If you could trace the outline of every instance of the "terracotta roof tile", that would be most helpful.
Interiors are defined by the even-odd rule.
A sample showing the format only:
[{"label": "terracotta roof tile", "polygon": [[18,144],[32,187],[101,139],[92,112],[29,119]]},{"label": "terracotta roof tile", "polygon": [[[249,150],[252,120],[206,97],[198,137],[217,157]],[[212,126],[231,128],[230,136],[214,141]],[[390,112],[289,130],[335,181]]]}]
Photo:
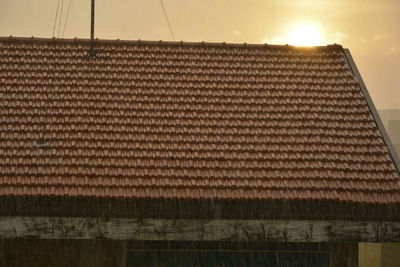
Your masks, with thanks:
[{"label": "terracotta roof tile", "polygon": [[[0,40],[0,133],[0,195],[25,196],[99,197],[205,199],[244,199],[333,200],[378,203],[400,202],[398,174],[362,94],[357,80],[350,70],[341,47],[297,48],[288,46],[191,44],[108,41],[96,41],[97,60],[86,58],[88,40],[55,40],[4,38]],[[45,148],[37,145],[38,140],[45,140]]]}]

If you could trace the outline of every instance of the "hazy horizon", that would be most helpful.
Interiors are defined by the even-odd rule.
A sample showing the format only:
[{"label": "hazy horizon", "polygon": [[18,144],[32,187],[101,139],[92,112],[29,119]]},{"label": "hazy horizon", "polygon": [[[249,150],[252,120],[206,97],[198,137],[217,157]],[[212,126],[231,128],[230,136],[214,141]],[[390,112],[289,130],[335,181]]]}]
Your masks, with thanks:
[{"label": "hazy horizon", "polygon": [[[338,43],[350,49],[373,100],[378,109],[396,109],[400,108],[400,29],[400,1],[394,0],[278,0],[271,1],[261,0],[221,0],[217,1],[205,0],[163,0],[176,41],[205,41],[214,42],[286,44],[292,42],[293,30],[302,25],[311,25],[318,31],[316,43],[323,45]],[[0,36],[37,37],[52,37],[54,29],[55,37],[74,38],[88,38],[90,26],[90,1],[50,0],[2,0],[0,4]],[[137,1],[117,1],[96,0],[96,19],[95,36],[100,39],[151,40],[172,40],[170,32],[159,0]],[[55,21],[58,2],[63,11],[60,21],[60,11]],[[67,24],[65,24],[69,3],[71,3]]]}]

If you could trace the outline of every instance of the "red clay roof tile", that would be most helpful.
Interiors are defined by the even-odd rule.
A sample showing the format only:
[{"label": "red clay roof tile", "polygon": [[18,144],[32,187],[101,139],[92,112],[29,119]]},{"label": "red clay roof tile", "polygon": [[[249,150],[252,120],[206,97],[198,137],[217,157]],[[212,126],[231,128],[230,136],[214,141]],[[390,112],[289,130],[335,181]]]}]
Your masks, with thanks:
[{"label": "red clay roof tile", "polygon": [[[136,198],[221,199],[242,199],[333,200],[376,203],[389,203],[400,202],[400,183],[397,171],[361,92],[357,79],[351,72],[341,47],[297,48],[288,46],[191,44],[108,41],[96,41],[97,59],[87,58],[88,40],[53,40],[12,38],[0,39],[0,131],[0,195],[18,196],[111,197]],[[37,146],[38,140],[46,140],[46,147]]]}]

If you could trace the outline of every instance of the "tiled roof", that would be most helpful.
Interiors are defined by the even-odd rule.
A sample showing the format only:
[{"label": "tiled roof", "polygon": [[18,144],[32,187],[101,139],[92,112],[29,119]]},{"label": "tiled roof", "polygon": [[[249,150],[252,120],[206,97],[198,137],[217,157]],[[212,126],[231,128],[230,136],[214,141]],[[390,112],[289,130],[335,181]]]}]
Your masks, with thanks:
[{"label": "tiled roof", "polygon": [[119,197],[123,198],[242,199],[334,200],[377,203],[389,203],[400,202],[398,173],[357,82],[348,65],[342,47],[338,45],[314,48],[298,48],[287,46],[108,41],[96,41],[97,59],[87,58],[89,42],[84,40],[2,38],[0,45],[0,195],[11,196]]}]

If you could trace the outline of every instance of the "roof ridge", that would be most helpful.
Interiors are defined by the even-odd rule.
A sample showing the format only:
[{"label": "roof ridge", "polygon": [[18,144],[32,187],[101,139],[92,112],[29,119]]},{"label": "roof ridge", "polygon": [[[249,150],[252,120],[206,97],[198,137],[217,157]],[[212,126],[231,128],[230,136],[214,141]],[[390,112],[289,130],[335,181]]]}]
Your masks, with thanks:
[{"label": "roof ridge", "polygon": [[[190,46],[194,47],[198,46],[217,47],[236,47],[259,48],[265,48],[263,47],[282,49],[282,48],[289,49],[302,49],[300,50],[308,49],[306,50],[313,49],[343,49],[342,45],[338,44],[333,44],[317,46],[297,46],[286,44],[282,45],[278,44],[258,43],[260,44],[252,43],[238,43],[216,42],[210,42],[202,41],[198,42],[190,41],[183,41],[143,40],[139,39],[135,40],[107,39],[102,39],[96,38],[95,41],[98,44],[110,44],[114,45],[118,44],[133,45],[147,45],[184,46]],[[90,43],[90,39],[82,38],[59,38],[51,37],[53,38],[31,37],[16,37],[12,36],[6,37],[0,37],[0,42],[35,42],[39,43],[41,42],[48,43],[46,42],[63,43],[75,42],[80,43]]]}]

